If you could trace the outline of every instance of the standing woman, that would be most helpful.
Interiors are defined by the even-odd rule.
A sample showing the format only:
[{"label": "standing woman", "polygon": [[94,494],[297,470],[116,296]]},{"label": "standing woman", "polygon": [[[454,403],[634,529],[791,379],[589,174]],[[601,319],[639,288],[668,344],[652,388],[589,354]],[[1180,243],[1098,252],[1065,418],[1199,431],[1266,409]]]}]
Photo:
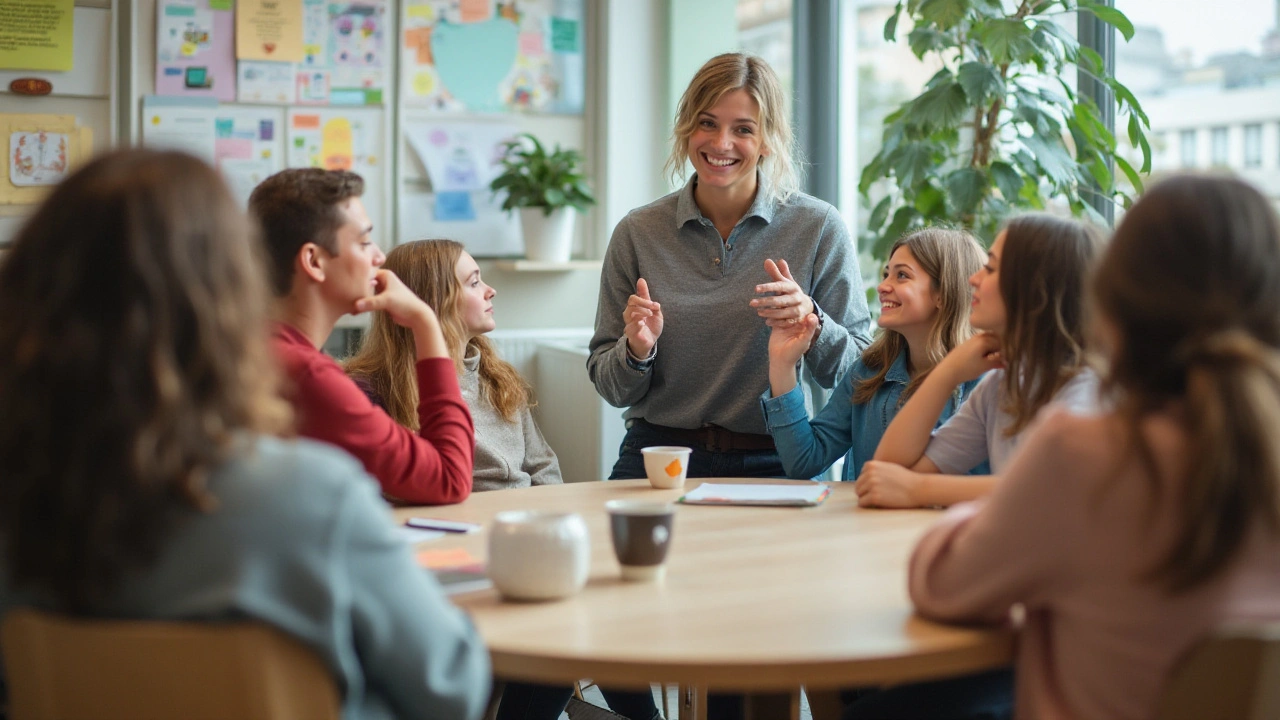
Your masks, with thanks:
[{"label": "standing woman", "polygon": [[611,479],[644,477],[641,448],[654,445],[692,446],[689,476],[786,476],[756,399],[769,385],[767,347],[771,325],[793,325],[814,313],[820,327],[803,358],[817,379],[827,388],[869,342],[869,313],[861,285],[855,246],[842,219],[833,206],[798,191],[787,99],[773,70],[759,58],[735,52],[712,57],[696,74],[679,103],[668,172],[681,176],[687,160],[696,171],[684,188],[628,214],[616,228],[605,258],[588,372],[599,393],[614,406],[627,407],[628,431]]},{"label": "standing woman", "polygon": [[0,266],[0,520],[0,618],[19,606],[94,617],[222,622],[248,618],[275,626],[310,647],[332,671],[343,696],[343,718],[419,718],[428,707],[433,717],[474,720],[482,714],[488,694],[489,656],[473,627],[416,562],[395,528],[375,482],[352,456],[326,444],[274,437],[291,429],[292,408],[279,397],[279,373],[269,351],[266,311],[270,300],[254,229],[215,170],[186,154],[131,150],[101,156],[60,184],[23,228]]}]

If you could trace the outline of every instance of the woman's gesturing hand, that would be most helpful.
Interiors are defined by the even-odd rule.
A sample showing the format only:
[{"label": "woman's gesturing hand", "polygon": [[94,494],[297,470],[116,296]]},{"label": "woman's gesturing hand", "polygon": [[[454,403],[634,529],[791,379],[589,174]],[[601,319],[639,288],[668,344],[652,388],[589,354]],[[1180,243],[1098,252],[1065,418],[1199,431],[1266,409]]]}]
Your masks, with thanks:
[{"label": "woman's gesturing hand", "polygon": [[796,325],[807,316],[814,312],[814,305],[812,300],[793,279],[786,260],[780,260],[776,263],[770,259],[765,259],[764,266],[766,271],[774,281],[757,285],[755,290],[758,295],[767,295],[750,301],[751,307],[755,308],[759,316],[765,319],[768,326]]},{"label": "woman's gesturing hand", "polygon": [[630,296],[623,314],[628,347],[633,356],[641,359],[648,357],[662,332],[664,321],[660,305],[651,299],[646,280],[639,278],[636,285],[636,293]]}]

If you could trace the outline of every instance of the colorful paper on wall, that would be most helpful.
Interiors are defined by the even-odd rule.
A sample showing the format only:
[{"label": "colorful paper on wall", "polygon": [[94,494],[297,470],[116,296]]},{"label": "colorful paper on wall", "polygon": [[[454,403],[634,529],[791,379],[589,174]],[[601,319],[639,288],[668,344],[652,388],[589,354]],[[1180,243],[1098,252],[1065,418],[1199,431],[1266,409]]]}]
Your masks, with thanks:
[{"label": "colorful paper on wall", "polygon": [[34,204],[40,202],[51,187],[75,169],[78,164],[92,153],[92,135],[89,128],[78,127],[74,115],[34,115],[0,114],[0,139],[6,151],[7,166],[0,178],[0,205]]},{"label": "colorful paper on wall", "polygon": [[0,5],[0,69],[69,71],[73,69],[73,35],[74,31],[73,0],[4,0]]},{"label": "colorful paper on wall", "polygon": [[298,67],[298,102],[316,104],[373,105],[382,104],[387,74],[388,8],[386,0],[335,3],[324,0],[304,0],[304,58]]},{"label": "colorful paper on wall", "polygon": [[427,169],[433,191],[438,193],[447,192],[487,190],[489,183],[501,173],[500,160],[503,154],[503,144],[517,134],[517,127],[506,123],[480,123],[440,122],[430,123],[408,122],[403,126],[403,132]]},{"label": "colorful paper on wall", "polygon": [[283,168],[285,135],[283,126],[283,111],[275,108],[248,108],[218,107],[214,120],[214,150],[217,166],[242,205],[247,206],[250,193],[263,180]]},{"label": "colorful paper on wall", "polygon": [[215,9],[216,0],[162,0],[157,6],[157,41],[156,90],[157,95],[211,97],[226,101],[236,100],[236,78],[233,41],[234,21],[232,11]]},{"label": "colorful paper on wall", "polygon": [[582,0],[405,0],[401,40],[403,104],[448,112],[506,112],[515,111],[574,114],[582,112],[584,95],[583,8]]},{"label": "colorful paper on wall", "polygon": [[287,167],[315,167],[350,170],[361,175],[365,182],[365,193],[362,199],[370,216],[376,218],[385,217],[383,203],[383,158],[380,153],[383,146],[383,110],[374,108],[291,108],[287,116],[286,161]]},{"label": "colorful paper on wall", "polygon": [[261,60],[299,62],[303,60],[303,6],[296,0],[238,0],[236,11],[236,57],[240,60]]},{"label": "colorful paper on wall", "polygon": [[217,111],[217,102],[211,99],[190,98],[186,99],[152,96],[147,96],[143,101],[142,135],[143,145],[154,148],[183,151],[200,158],[213,165],[216,161],[214,124]]},{"label": "colorful paper on wall", "polygon": [[237,80],[237,98],[240,103],[294,104],[297,96],[296,84],[296,64],[290,63],[259,61],[240,61],[238,65]]}]

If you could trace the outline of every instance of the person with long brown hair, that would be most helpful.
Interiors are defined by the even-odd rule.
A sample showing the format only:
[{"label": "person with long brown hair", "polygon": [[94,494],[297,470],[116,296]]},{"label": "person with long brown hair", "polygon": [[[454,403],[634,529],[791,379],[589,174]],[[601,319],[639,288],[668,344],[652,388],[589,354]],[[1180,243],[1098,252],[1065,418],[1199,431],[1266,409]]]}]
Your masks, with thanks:
[{"label": "person with long brown hair", "polygon": [[256,228],[250,223],[215,170],[181,153],[128,150],[100,156],[60,184],[22,228],[0,264],[0,527],[0,618],[18,606],[103,618],[217,621],[249,618],[276,626],[310,646],[337,675],[345,717],[378,718],[434,716],[473,720],[484,711],[490,668],[486,650],[471,625],[416,563],[397,533],[373,480],[349,454],[319,443],[276,437],[292,432],[293,410],[279,395],[281,376],[269,348],[266,311],[270,304]]},{"label": "person with long brown hair", "polygon": [[[845,456],[841,480],[855,480],[863,464],[871,458],[888,423],[945,355],[973,334],[968,321],[972,293],[967,280],[983,263],[983,249],[968,232],[941,228],[925,228],[898,239],[892,246],[878,293],[881,304],[879,335],[837,383],[824,408],[810,421],[797,378],[796,366],[817,329],[816,317],[808,316],[799,324],[772,328],[769,347],[770,389],[760,397],[766,421],[789,477],[806,480],[826,471],[841,454]],[[977,384],[976,378],[960,385],[944,406],[936,423],[950,418]]]},{"label": "person with long brown hair", "polygon": [[[1025,430],[1040,411],[1053,402],[1084,411],[1097,405],[1097,374],[1086,365],[1084,314],[1085,281],[1102,242],[1098,231],[1079,221],[1035,212],[1013,218],[998,235],[989,252],[987,264],[969,280],[974,289],[970,323],[981,332],[952,350],[933,370],[887,428],[871,462],[865,465],[856,483],[861,505],[884,507],[909,507],[947,505],[988,494],[1013,454]],[[955,415],[934,432],[937,416],[957,386],[981,376],[981,381]],[[963,475],[985,460],[995,475]]]},{"label": "person with long brown hair", "polygon": [[[557,457],[542,436],[530,412],[531,388],[512,365],[502,360],[484,335],[496,328],[492,300],[497,293],[481,279],[478,264],[459,242],[437,238],[400,244],[388,253],[383,267],[398,276],[411,291],[435,309],[459,379],[459,383],[475,424],[474,490],[480,491],[562,482]],[[381,405],[395,421],[414,431],[418,429],[417,409],[419,401],[414,364],[414,338],[410,331],[391,320],[385,313],[376,313],[360,350],[343,367],[375,404]]]},{"label": "person with long brown hair", "polygon": [[1179,176],[1152,187],[1125,215],[1091,283],[1096,331],[1104,358],[1103,387],[1112,409],[1090,417],[1056,411],[1042,419],[986,503],[957,506],[921,539],[911,563],[910,593],[920,613],[942,621],[1004,623],[1015,604],[1026,608],[1017,661],[1017,717],[1135,720],[1152,718],[1173,666],[1195,642],[1223,621],[1280,619],[1280,298],[1280,222],[1266,197],[1244,182],[1223,177]]}]

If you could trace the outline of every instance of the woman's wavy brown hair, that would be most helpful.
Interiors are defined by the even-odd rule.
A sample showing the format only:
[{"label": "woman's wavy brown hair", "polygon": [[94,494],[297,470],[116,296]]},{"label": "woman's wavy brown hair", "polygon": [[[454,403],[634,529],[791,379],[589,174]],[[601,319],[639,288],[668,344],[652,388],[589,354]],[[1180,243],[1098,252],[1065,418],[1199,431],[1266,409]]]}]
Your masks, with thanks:
[{"label": "woman's wavy brown hair", "polygon": [[796,166],[798,153],[790,125],[790,102],[775,72],[762,58],[745,53],[733,52],[714,56],[699,69],[681,97],[674,122],[672,151],[664,167],[671,180],[683,179],[688,157],[688,140],[697,129],[700,113],[710,109],[725,95],[736,90],[745,90],[759,106],[759,123],[762,148],[770,153],[760,158],[758,167],[763,180],[760,188],[782,202],[799,190],[799,177]]},{"label": "woman's wavy brown hair", "polygon": [[290,425],[292,411],[278,396],[278,375],[268,347],[266,315],[269,299],[255,230],[214,170],[195,158],[180,153],[128,150],[101,156],[62,182],[22,227],[0,270],[0,541],[14,584],[45,590],[71,611],[84,611],[105,598],[131,572],[153,561],[177,519],[186,512],[211,510],[217,502],[206,486],[207,475],[234,452],[241,432],[283,433]]},{"label": "woman's wavy brown hair", "polygon": [[[968,320],[973,293],[967,281],[983,264],[985,257],[983,249],[973,236],[964,231],[944,228],[926,228],[909,234],[896,241],[890,250],[889,257],[900,248],[908,249],[931,281],[931,288],[938,297],[940,305],[929,334],[924,357],[912,359],[916,373],[900,396],[900,404],[905,403],[927,376],[929,372],[947,353],[973,334]],[[856,383],[852,399],[853,404],[867,403],[881,387],[890,368],[899,355],[908,352],[906,340],[900,333],[887,329],[881,332],[861,356],[863,363],[877,374]]]},{"label": "woman's wavy brown hair", "polygon": [[[391,271],[436,312],[455,367],[461,374],[464,358],[472,347],[480,354],[479,373],[481,393],[507,421],[515,421],[520,410],[531,405],[531,388],[514,367],[500,358],[490,342],[482,336],[469,339],[463,323],[460,302],[462,288],[456,274],[457,264],[465,248],[459,243],[443,238],[402,243],[388,253],[383,267]],[[365,379],[382,399],[389,414],[397,423],[416,431],[420,428],[417,410],[419,398],[415,369],[416,345],[411,331],[392,322],[384,312],[373,317],[370,330],[358,353],[345,363],[344,368],[350,375]]]},{"label": "woman's wavy brown hair", "polygon": [[1178,534],[1151,575],[1173,592],[1190,589],[1216,576],[1232,559],[1259,521],[1273,532],[1280,532],[1280,317],[1280,222],[1267,199],[1247,183],[1223,177],[1179,176],[1155,185],[1127,212],[1101,262],[1092,288],[1098,315],[1119,340],[1112,352],[1103,382],[1149,473],[1153,494],[1161,492],[1152,452],[1138,429],[1147,416],[1178,405],[1190,443],[1186,454],[1190,465],[1174,485]]},{"label": "woman's wavy brown hair", "polygon": [[1005,365],[1000,408],[1013,419],[1004,432],[1009,438],[1022,431],[1057,392],[1086,366],[1084,307],[1086,281],[1103,242],[1100,232],[1080,221],[1034,212],[1013,218],[1004,228],[1003,257],[999,258],[999,290],[1006,309],[1006,325],[1002,338],[1002,355]]}]

